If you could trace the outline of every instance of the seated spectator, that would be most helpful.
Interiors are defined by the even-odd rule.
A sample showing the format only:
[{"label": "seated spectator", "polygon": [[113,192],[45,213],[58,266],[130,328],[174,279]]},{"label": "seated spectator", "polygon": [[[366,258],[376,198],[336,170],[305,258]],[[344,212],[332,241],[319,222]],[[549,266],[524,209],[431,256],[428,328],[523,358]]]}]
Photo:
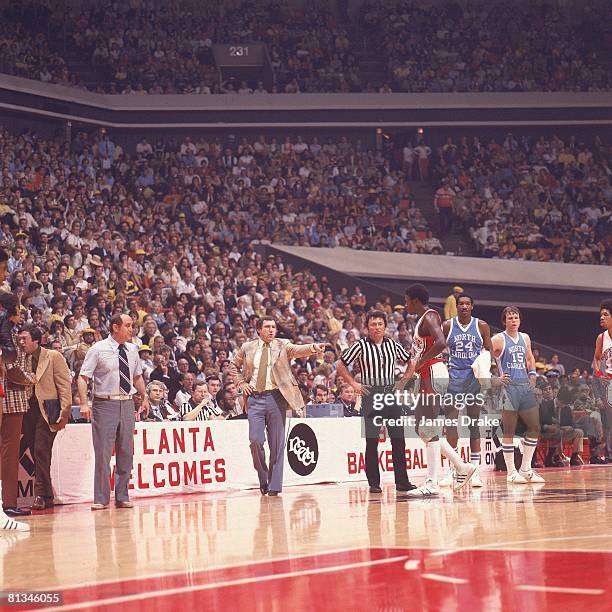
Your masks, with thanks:
[{"label": "seated spectator", "polygon": [[559,357],[557,354],[553,354],[551,358],[550,363],[551,368],[549,369],[552,369],[556,370],[559,374],[560,375],[564,375],[566,372],[564,365],[560,362]]},{"label": "seated spectator", "polygon": [[156,380],[163,382],[168,390],[168,400],[173,403],[181,385],[181,377],[176,369],[168,365],[168,356],[161,351],[154,355],[153,362],[155,367],[152,371],[149,378],[150,382]]},{"label": "seated spectator", "polygon": [[150,381],[146,387],[147,395],[149,402],[149,413],[147,421],[181,420],[180,413],[176,411],[166,397],[167,393],[167,389],[164,383],[160,381]]},{"label": "seated spectator", "polygon": [[312,395],[310,400],[307,405],[312,405],[323,404],[327,403],[328,395],[328,390],[326,386],[317,384],[314,387]]},{"label": "seated spectator", "polygon": [[195,376],[190,372],[188,372],[182,375],[181,386],[174,399],[174,404],[179,407],[186,403],[191,399],[191,395],[193,390],[195,380]]},{"label": "seated spectator", "polygon": [[[581,428],[590,441],[591,458],[589,463],[596,464],[601,464],[606,463],[604,458],[605,452],[605,437],[601,413],[598,405],[598,401],[592,395],[589,385],[585,384],[580,384],[571,409],[571,417],[577,426]],[[566,421],[561,423],[562,425],[569,424],[569,413]]]},{"label": "seated spectator", "polygon": [[361,397],[356,398],[355,392],[352,386],[348,384],[343,384],[340,388],[340,390],[338,398],[343,407],[344,416],[347,417],[360,416],[360,411]]},{"label": "seated spectator", "polygon": [[224,388],[218,391],[216,398],[217,404],[222,411],[223,417],[228,420],[241,419],[246,419],[247,417],[246,413],[240,409],[237,408],[235,396],[234,398],[232,391]]},{"label": "seated spectator", "polygon": [[213,402],[213,398],[210,394],[206,383],[199,381],[194,384],[192,395],[190,400],[180,406],[180,413],[183,421],[191,421],[224,420],[223,411]]},{"label": "seated spectator", "polygon": [[583,440],[584,434],[582,430],[575,427],[573,421],[569,407],[567,393],[561,393],[555,400],[552,386],[544,381],[534,392],[541,396],[540,411],[541,434],[543,439],[549,440],[549,449],[544,463],[545,467],[564,467],[563,459],[564,455],[563,446],[565,441],[572,441],[572,454],[570,460],[570,465],[580,465],[584,463],[581,454],[583,450]]},{"label": "seated spectator", "polygon": [[155,368],[152,358],[152,352],[149,346],[143,343],[138,350],[139,356],[141,360],[141,364],[143,372],[143,377],[146,383],[149,383],[150,375]]}]

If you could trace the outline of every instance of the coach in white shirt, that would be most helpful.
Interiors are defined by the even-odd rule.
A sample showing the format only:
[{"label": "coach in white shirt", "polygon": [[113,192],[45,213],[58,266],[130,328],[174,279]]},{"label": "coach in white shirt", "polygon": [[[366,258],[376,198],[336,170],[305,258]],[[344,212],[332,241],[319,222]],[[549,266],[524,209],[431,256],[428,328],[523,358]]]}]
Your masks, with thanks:
[{"label": "coach in white shirt", "polygon": [[[93,511],[107,509],[110,502],[110,461],[114,445],[116,452],[115,489],[115,505],[119,508],[130,508],[134,505],[129,501],[128,490],[133,461],[133,433],[135,421],[134,396],[137,391],[142,401],[142,418],[148,417],[148,405],[141,363],[136,346],[128,342],[133,336],[133,322],[130,316],[123,314],[113,316],[110,321],[110,336],[96,343],[88,350],[81,368],[78,380],[81,416],[92,422],[92,432],[95,460]],[[91,410],[88,403],[88,385],[93,378],[93,400]]]}]

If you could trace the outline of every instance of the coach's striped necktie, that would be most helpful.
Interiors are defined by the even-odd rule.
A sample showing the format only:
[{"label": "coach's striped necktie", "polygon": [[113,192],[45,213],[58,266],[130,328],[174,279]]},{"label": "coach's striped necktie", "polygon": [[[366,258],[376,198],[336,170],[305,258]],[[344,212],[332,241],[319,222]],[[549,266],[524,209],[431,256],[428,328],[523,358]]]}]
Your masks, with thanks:
[{"label": "coach's striped necktie", "polygon": [[125,394],[129,394],[131,390],[130,372],[128,360],[126,350],[124,344],[119,344],[119,375],[120,387],[121,391]]}]

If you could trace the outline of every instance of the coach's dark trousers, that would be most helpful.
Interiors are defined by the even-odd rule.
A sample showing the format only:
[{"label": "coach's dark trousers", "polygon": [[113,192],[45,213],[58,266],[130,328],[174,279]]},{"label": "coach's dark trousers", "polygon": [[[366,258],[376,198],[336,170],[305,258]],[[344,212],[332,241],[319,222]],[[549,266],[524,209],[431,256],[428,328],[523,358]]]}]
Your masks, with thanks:
[{"label": "coach's dark trousers", "polygon": [[110,500],[110,462],[112,455],[113,447],[115,447],[116,462],[115,473],[115,501],[129,501],[128,488],[133,462],[133,435],[135,420],[133,400],[123,401],[94,399],[92,409],[92,434],[95,460],[94,483],[94,503],[109,504]]},{"label": "coach's dark trousers", "polygon": [[[253,393],[248,399],[248,408],[249,438],[253,464],[258,474],[260,486],[268,485],[270,491],[282,492],[284,459],[285,427],[287,403],[279,390],[260,393]],[[270,452],[269,464],[267,464],[264,443],[267,435]]]},{"label": "coach's dark trousers", "polygon": [[[368,395],[363,397],[363,429],[366,439],[365,462],[365,468],[369,486],[380,486],[380,476],[378,454],[378,445],[381,426],[380,420],[395,419],[400,419],[403,411],[397,406],[385,406],[379,410],[374,410],[372,398],[375,393],[383,393],[390,392],[392,388],[379,388],[373,387]],[[403,426],[393,425],[387,425],[387,431],[391,441],[393,467],[396,486],[406,486],[409,482],[406,466],[405,443],[405,435]]]},{"label": "coach's dark trousers", "polygon": [[41,414],[39,404],[34,394],[30,400],[30,407],[28,413],[24,416],[22,445],[25,452],[25,447],[29,447],[35,466],[34,495],[53,501],[53,492],[51,474],[52,449],[57,432],[51,431],[46,421]]}]

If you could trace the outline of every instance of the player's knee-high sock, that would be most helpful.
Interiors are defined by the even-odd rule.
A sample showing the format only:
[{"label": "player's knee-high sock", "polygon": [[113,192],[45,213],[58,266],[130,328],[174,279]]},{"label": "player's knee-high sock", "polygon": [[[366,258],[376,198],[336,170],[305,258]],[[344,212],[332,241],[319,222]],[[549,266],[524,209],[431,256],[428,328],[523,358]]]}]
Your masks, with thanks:
[{"label": "player's knee-high sock", "polygon": [[532,469],[531,465],[532,463],[533,456],[537,447],[538,439],[525,436],[524,443],[523,457],[521,466],[521,470],[526,472]]},{"label": "player's knee-high sock", "polygon": [[480,463],[481,455],[479,451],[475,452],[471,452],[470,457],[470,461],[472,464],[479,465]]},{"label": "player's knee-high sock", "polygon": [[446,439],[442,438],[440,441],[440,449],[442,454],[452,463],[454,468],[458,470],[464,463],[461,457],[458,453],[456,449],[453,449]]},{"label": "player's knee-high sock", "polygon": [[427,478],[436,483],[438,482],[441,459],[440,439],[435,441],[426,442],[426,453],[428,468],[428,474]]},{"label": "player's knee-high sock", "polygon": [[512,444],[508,444],[502,443],[502,450],[508,473],[510,474],[516,471],[514,460],[514,447]]}]

